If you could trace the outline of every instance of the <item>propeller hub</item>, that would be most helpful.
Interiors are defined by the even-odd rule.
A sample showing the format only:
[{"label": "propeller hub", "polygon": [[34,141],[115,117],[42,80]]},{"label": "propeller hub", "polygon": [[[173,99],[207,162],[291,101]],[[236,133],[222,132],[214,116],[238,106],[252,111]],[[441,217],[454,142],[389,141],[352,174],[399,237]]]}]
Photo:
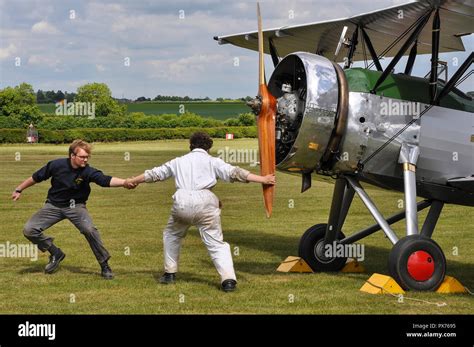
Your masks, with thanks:
[{"label": "propeller hub", "polygon": [[257,97],[251,100],[246,102],[247,106],[249,106],[252,110],[253,113],[258,116],[260,114],[262,105],[262,98],[259,96],[257,96]]}]

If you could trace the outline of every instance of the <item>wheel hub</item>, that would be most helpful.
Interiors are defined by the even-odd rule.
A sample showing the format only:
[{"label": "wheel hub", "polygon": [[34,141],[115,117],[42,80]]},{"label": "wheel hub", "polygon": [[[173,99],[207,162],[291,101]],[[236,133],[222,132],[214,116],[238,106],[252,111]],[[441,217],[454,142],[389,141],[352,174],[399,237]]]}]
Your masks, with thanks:
[{"label": "wheel hub", "polygon": [[414,251],[409,257],[407,263],[407,269],[410,276],[417,281],[426,281],[430,279],[433,275],[435,268],[433,257],[428,253],[424,251]]},{"label": "wheel hub", "polygon": [[324,239],[320,239],[316,244],[314,248],[314,254],[315,256],[320,262],[325,263],[330,263],[333,259],[334,258],[329,258],[325,256],[325,248],[324,250],[325,244]]}]

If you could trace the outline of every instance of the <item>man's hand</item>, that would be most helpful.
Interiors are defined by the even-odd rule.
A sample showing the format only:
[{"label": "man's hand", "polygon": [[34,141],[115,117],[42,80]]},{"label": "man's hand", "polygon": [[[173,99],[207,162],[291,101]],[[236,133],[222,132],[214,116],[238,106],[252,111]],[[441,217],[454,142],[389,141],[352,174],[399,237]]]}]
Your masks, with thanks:
[{"label": "man's hand", "polygon": [[17,201],[20,197],[21,196],[21,192],[14,191],[12,194],[12,199],[13,201]]},{"label": "man's hand", "polygon": [[271,185],[275,185],[276,181],[275,175],[273,174],[268,174],[270,175],[263,176],[263,184]]},{"label": "man's hand", "polygon": [[138,184],[133,182],[133,178],[135,177],[130,177],[132,178],[127,178],[124,182],[123,187],[127,189],[135,189],[138,185]]}]

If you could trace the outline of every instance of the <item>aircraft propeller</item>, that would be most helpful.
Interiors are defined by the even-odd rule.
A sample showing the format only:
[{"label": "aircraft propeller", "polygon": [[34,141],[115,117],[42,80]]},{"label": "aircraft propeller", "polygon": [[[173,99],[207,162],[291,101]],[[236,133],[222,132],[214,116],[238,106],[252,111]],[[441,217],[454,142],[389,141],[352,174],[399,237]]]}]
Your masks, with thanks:
[{"label": "aircraft propeller", "polygon": [[[264,56],[262,23],[259,3],[257,3],[258,31],[259,61],[259,80],[258,97],[247,103],[253,110],[257,117],[260,164],[260,174],[263,176],[275,173],[275,129],[276,107],[276,99],[269,91],[266,83],[264,61]],[[273,200],[275,189],[274,185],[268,185],[262,184],[264,201],[267,218],[272,215]]]}]

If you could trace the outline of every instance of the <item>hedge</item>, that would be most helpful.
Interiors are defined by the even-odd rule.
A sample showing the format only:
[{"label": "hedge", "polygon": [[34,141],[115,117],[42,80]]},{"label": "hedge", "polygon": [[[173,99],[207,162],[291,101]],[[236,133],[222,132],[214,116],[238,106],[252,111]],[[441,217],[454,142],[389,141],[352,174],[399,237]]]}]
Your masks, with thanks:
[{"label": "hedge", "polygon": [[[134,141],[142,141],[168,139],[185,139],[189,138],[191,134],[197,131],[203,131],[208,133],[211,137],[218,138],[224,138],[227,133],[233,133],[235,138],[257,138],[257,130],[256,126],[250,126],[244,127],[240,127],[225,127],[203,128],[194,127],[182,128],[166,128],[144,129],[128,129],[124,128],[108,129],[88,129],[84,128],[78,129],[59,130],[55,131],[43,129],[38,129],[40,143],[70,143],[75,139],[80,138],[90,142]],[[26,129],[0,129],[0,143],[26,143]]]},{"label": "hedge", "polygon": [[[187,127],[210,128],[229,126],[252,126],[256,125],[255,116],[249,113],[240,114],[238,118],[232,118],[225,121],[209,118],[205,118],[193,113],[186,113],[182,115],[171,114],[155,115],[146,115],[143,113],[132,113],[124,116],[112,115],[90,119],[86,117],[47,115],[43,115],[38,118],[34,125],[38,128],[48,130],[65,130],[81,128],[86,129],[94,128],[115,129],[123,128],[138,129],[175,128]],[[26,128],[29,124],[14,116],[0,116],[0,129],[15,129]]]}]

